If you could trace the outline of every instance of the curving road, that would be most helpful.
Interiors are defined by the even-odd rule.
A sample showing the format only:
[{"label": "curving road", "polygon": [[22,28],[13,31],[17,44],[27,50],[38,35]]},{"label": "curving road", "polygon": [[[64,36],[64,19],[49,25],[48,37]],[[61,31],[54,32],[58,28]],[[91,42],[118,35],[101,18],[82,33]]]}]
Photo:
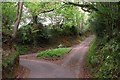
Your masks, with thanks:
[{"label": "curving road", "polygon": [[83,69],[85,62],[85,60],[84,60],[86,56],[89,46],[90,42],[93,40],[94,36],[92,35],[87,38],[81,43],[77,45],[72,47],[72,50],[71,50],[69,55],[68,56],[64,58],[63,63],[62,65],[58,65],[53,63],[47,62],[36,60],[32,60],[20,58],[20,64],[24,66],[25,66],[30,69],[30,73],[28,77],[29,78],[79,78],[86,77],[83,74],[84,70]]},{"label": "curving road", "polygon": [[75,73],[77,79],[78,78],[84,78],[88,76],[84,75],[85,73],[84,68],[86,56],[87,52],[89,48],[90,42],[93,40],[94,36],[92,35],[90,36],[84,40],[84,41],[77,45],[73,47],[71,51],[70,50],[70,55],[65,58],[64,59],[64,64],[63,62],[62,66],[69,67],[71,70],[72,71]]}]

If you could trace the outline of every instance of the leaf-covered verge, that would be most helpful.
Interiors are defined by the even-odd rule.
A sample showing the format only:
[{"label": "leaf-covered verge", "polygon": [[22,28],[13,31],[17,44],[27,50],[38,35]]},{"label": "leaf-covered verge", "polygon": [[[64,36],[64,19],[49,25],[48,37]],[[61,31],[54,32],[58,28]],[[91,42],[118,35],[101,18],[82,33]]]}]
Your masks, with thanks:
[{"label": "leaf-covered verge", "polygon": [[38,53],[37,56],[38,57],[44,58],[51,57],[61,57],[62,56],[70,50],[70,48],[56,48],[54,49],[49,49]]}]

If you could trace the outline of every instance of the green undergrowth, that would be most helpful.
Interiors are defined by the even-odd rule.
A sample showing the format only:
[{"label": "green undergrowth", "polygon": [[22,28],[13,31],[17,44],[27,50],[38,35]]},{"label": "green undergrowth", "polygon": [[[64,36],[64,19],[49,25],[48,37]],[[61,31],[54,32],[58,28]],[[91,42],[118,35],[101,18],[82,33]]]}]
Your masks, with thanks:
[{"label": "green undergrowth", "polygon": [[119,42],[115,39],[112,39],[108,41],[105,39],[103,39],[103,41],[99,39],[99,40],[97,39],[95,40],[91,43],[91,44],[88,54],[88,62],[90,66],[93,77],[102,78],[118,78],[120,75],[120,43],[117,43]]},{"label": "green undergrowth", "polygon": [[5,67],[14,65],[15,60],[19,55],[19,53],[17,52],[13,53],[12,53],[8,56],[2,59],[2,66],[4,66]]},{"label": "green undergrowth", "polygon": [[37,53],[37,57],[45,58],[50,57],[59,57],[63,55],[71,49],[69,48],[56,48],[54,49],[50,49],[40,52]]},{"label": "green undergrowth", "polygon": [[26,46],[16,46],[16,51],[12,53],[10,53],[10,55],[2,59],[2,64],[5,68],[6,67],[9,65],[13,65],[15,61],[16,57],[20,56],[18,55],[26,54],[29,50],[30,49]]},{"label": "green undergrowth", "polygon": [[5,78],[15,78],[16,76],[15,75],[16,73],[15,72],[19,65],[19,53],[17,52],[13,52],[11,53],[7,56],[3,58],[2,59],[2,76],[3,80]]},{"label": "green undergrowth", "polygon": [[91,59],[93,56],[95,52],[96,45],[95,38],[91,43],[88,53],[88,58],[87,58],[89,62],[90,63],[91,63]]},{"label": "green undergrowth", "polygon": [[26,54],[30,49],[30,47],[23,45],[17,45],[16,47],[16,51],[21,55]]}]

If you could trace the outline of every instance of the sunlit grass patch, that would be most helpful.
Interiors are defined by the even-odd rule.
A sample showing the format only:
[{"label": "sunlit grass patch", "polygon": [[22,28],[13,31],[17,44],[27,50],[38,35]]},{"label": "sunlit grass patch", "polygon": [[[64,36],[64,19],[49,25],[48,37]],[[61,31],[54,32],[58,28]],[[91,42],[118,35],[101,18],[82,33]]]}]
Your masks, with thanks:
[{"label": "sunlit grass patch", "polygon": [[65,54],[66,53],[71,49],[69,48],[57,48],[53,49],[49,49],[41,52],[38,52],[37,57],[45,58],[50,57],[59,57]]}]

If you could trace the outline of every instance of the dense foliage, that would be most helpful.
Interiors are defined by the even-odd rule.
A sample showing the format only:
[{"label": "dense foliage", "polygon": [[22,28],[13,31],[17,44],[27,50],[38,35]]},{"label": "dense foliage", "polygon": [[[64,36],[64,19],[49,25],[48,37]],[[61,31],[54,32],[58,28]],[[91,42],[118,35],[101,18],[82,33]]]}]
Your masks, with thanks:
[{"label": "dense foliage", "polygon": [[[31,20],[27,25],[23,26],[20,27],[18,31],[17,38],[17,42],[23,44],[34,44],[34,46],[39,45],[37,44],[49,42],[56,40],[57,38],[61,38],[58,36],[78,36],[81,30],[80,29],[80,23],[84,17],[83,13],[80,12],[78,7],[70,5],[63,4],[59,2],[49,2],[47,3],[25,3],[26,8],[28,9],[28,13],[30,13],[29,17],[30,16],[31,16]],[[43,25],[42,21],[47,20],[45,19],[50,19],[51,21],[51,23],[47,25]],[[52,5],[50,8],[51,3]]]},{"label": "dense foliage", "polygon": [[96,6],[98,10],[99,11],[97,11],[93,13],[92,12],[91,18],[92,16],[91,21],[91,27],[93,30],[96,36],[96,38],[94,42],[92,44],[89,51],[89,57],[88,55],[89,61],[89,62],[92,68],[93,68],[92,72],[93,72],[94,77],[112,78],[116,78],[120,76],[120,61],[119,63],[120,59],[120,27],[119,29],[120,22],[119,17],[120,19],[120,4],[118,3],[97,3]]}]

